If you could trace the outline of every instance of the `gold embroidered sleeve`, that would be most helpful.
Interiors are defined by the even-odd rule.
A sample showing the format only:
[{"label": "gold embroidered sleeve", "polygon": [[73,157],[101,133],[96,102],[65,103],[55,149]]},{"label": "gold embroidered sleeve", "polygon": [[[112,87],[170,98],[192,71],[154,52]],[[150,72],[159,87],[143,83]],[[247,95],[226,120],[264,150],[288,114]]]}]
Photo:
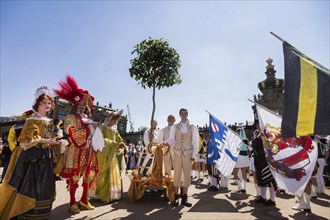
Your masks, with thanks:
[{"label": "gold embroidered sleeve", "polygon": [[38,144],[38,142],[41,138],[41,132],[39,127],[35,120],[27,120],[24,125],[22,129],[21,133],[18,139],[18,140],[24,148],[27,147],[32,147]]}]

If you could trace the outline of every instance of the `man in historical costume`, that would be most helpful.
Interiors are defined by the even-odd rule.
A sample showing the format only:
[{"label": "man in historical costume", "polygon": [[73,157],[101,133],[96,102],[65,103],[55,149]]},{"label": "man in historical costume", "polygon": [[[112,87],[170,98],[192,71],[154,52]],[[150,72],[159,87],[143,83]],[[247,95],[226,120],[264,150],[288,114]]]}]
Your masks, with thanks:
[{"label": "man in historical costume", "polygon": [[27,119],[18,138],[19,146],[15,146],[6,175],[0,189],[0,219],[8,219],[20,215],[24,218],[33,219],[47,219],[50,213],[52,204],[55,198],[55,182],[54,165],[55,161],[53,155],[57,152],[63,153],[67,142],[64,140],[58,140],[62,134],[61,132],[55,132],[55,127],[52,120],[47,117],[47,114],[54,105],[53,99],[47,87],[44,86],[37,89],[35,96],[35,100],[33,105],[34,115]]},{"label": "man in historical costume", "polygon": [[296,195],[297,200],[295,205],[292,208],[293,210],[302,211],[309,213],[311,212],[310,198],[311,199],[312,197],[313,189],[313,184],[315,184],[319,165],[318,167],[317,161],[314,167],[314,169],[310,178],[308,181],[308,182],[302,195],[300,196],[298,196]]},{"label": "man in historical costume", "polygon": [[120,200],[122,197],[122,172],[126,167],[124,155],[125,144],[119,133],[117,129],[117,124],[122,114],[123,110],[115,112],[111,112],[104,122],[101,127],[105,145],[102,151],[97,153],[99,171],[99,175],[96,179],[96,190],[95,194],[97,199],[101,199],[102,202],[107,203],[114,201]]},{"label": "man in historical costume", "polygon": [[151,144],[155,143],[158,144],[158,140],[159,130],[158,132],[157,127],[158,123],[157,120],[153,120],[151,124],[151,128],[146,130],[145,130],[143,138],[146,148],[146,149],[148,153],[152,153],[151,148],[149,144],[153,145]]},{"label": "man in historical costume", "polygon": [[326,165],[325,151],[326,147],[326,140],[325,138],[317,137],[315,139],[318,149],[318,160],[317,158],[318,170],[316,176],[316,180],[314,184],[312,184],[312,193],[311,197],[315,199],[316,197],[317,199],[317,194],[321,194],[324,193],[325,189],[325,182],[323,177],[324,169]]},{"label": "man in historical costume", "polygon": [[[98,123],[91,120],[90,116],[90,112],[93,106],[94,97],[90,95],[88,91],[79,88],[75,80],[69,75],[66,76],[66,81],[59,82],[60,89],[54,89],[54,91],[59,97],[72,103],[71,113],[66,116],[64,124],[64,130],[68,136],[69,144],[65,152],[63,168],[60,174],[61,177],[66,178],[67,186],[70,194],[69,211],[74,214],[79,213],[81,209],[91,210],[95,208],[88,202],[88,189],[91,187],[98,172],[98,167],[96,150],[92,147],[92,140],[94,133],[97,129]],[[77,204],[75,196],[80,178],[80,177],[84,178],[82,184],[83,190],[79,203],[80,209]]]},{"label": "man in historical costume", "polygon": [[[164,153],[163,157],[164,163],[165,175],[171,176],[173,174],[171,173],[173,166],[173,152],[171,149],[171,147],[164,148]],[[168,125],[164,128],[160,130],[158,140],[159,138],[159,143],[161,143],[165,142],[168,138],[170,133],[170,129],[171,127],[175,122],[175,118],[172,114],[167,117],[167,121]]]},{"label": "man in historical costume", "polygon": [[[199,135],[197,127],[191,124],[188,119],[188,110],[183,108],[178,112],[182,121],[172,126],[170,131],[170,135],[166,142],[166,146],[173,146],[172,150],[174,154],[174,177],[175,197],[172,206],[179,206],[179,194],[178,194],[180,186],[184,187],[183,188],[183,194],[181,198],[181,204],[188,207],[192,207],[192,204],[188,202],[187,197],[188,188],[190,185],[190,175],[192,162],[195,161],[199,143]],[[180,178],[183,174],[183,179]],[[180,183],[182,179],[182,184]]]},{"label": "man in historical costume", "polygon": [[[252,173],[253,178],[254,186],[256,193],[252,195],[258,199],[259,199],[261,195],[261,189],[258,185],[257,183],[256,172],[254,160],[252,144],[252,141],[250,141],[247,148],[249,153],[250,159],[250,169]],[[258,129],[257,131],[256,129],[253,134],[253,138],[256,138],[259,133]]]},{"label": "man in historical costume", "polygon": [[[209,182],[209,186],[208,191],[217,191],[219,190],[219,186],[220,176],[221,175],[218,169],[217,169],[213,166],[209,164],[207,164],[208,176]],[[228,186],[226,185],[224,185],[223,188],[227,187],[228,190]]]},{"label": "man in historical costume", "polygon": [[157,128],[158,123],[157,120],[153,120],[151,124],[151,128],[146,130],[145,130],[143,138],[145,145],[145,149],[146,153],[143,153],[139,159],[139,172],[143,174],[151,175],[153,165],[153,157],[154,159],[153,151],[159,142],[158,139],[159,132]]},{"label": "man in historical costume", "polygon": [[217,191],[219,190],[219,186],[222,188],[228,189],[229,181],[229,179],[220,173],[218,169],[215,168],[214,163],[209,156],[210,154],[211,156],[212,152],[209,147],[210,145],[210,136],[208,136],[207,139],[207,150],[206,148],[207,156],[207,160],[206,167],[208,171],[208,175],[209,185],[208,191]]},{"label": "man in historical costume", "polygon": [[[277,184],[272,174],[267,162],[266,157],[264,146],[266,145],[262,135],[260,131],[259,121],[257,118],[255,121],[255,125],[257,129],[257,132],[255,132],[255,135],[252,140],[252,146],[253,152],[252,154],[254,158],[254,162],[256,174],[257,184],[260,189],[261,193],[260,197],[255,200],[256,203],[259,203],[264,205],[265,206],[274,206],[276,205],[275,200],[275,193],[277,190]],[[267,188],[269,189],[270,199],[266,200],[266,194]]]},{"label": "man in historical costume", "polygon": [[[297,200],[295,205],[291,208],[298,211],[303,211],[309,213],[311,213],[311,207],[310,202],[311,198],[316,198],[317,196],[316,192],[317,182],[317,176],[319,172],[319,168],[320,166],[317,160],[314,166],[311,176],[307,181],[308,181],[304,191],[301,196],[296,196]],[[311,138],[312,144],[314,147],[318,147],[318,154],[321,154],[318,143],[319,144],[321,144],[326,143],[325,139],[321,138],[321,140],[319,136],[308,136]]]}]

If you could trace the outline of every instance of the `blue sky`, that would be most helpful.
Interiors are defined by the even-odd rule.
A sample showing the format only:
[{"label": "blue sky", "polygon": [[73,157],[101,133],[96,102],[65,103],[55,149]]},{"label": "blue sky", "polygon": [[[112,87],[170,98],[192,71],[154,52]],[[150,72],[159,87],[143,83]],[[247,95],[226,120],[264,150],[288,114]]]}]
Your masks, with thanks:
[{"label": "blue sky", "polygon": [[66,74],[70,73],[76,80],[81,88],[89,90],[100,105],[107,105],[111,102],[114,108],[124,109],[126,114],[129,105],[135,130],[142,126],[149,126],[152,108],[151,89],[144,89],[133,79],[129,76],[130,60],[135,57],[131,54],[135,45],[148,38],[164,38],[169,41],[170,46],[176,49],[181,58],[181,67],[179,71],[183,80],[182,84],[156,91],[156,117],[160,127],[166,126],[167,114],[174,114],[179,121],[178,111],[182,106],[189,110],[189,118],[192,123],[202,126],[208,123],[208,115],[206,109],[222,121],[230,124],[254,120],[251,104],[247,99],[252,99],[254,94],[260,93],[256,84],[265,79],[266,60],[271,57],[275,66],[277,78],[284,78],[283,52],[281,42],[271,35],[272,31],[313,59],[329,68],[330,41],[329,34],[329,1],[154,1],[1,1],[1,26],[0,69],[1,73],[0,116],[11,116],[19,114],[31,108],[36,88],[45,84],[51,89],[56,88],[59,80],[63,80]]}]

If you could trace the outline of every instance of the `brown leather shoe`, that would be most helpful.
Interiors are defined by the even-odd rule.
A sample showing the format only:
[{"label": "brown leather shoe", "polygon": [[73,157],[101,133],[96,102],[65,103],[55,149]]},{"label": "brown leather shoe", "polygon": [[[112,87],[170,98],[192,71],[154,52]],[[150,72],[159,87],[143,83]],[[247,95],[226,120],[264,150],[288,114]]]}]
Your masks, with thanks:
[{"label": "brown leather shoe", "polygon": [[80,213],[80,210],[77,204],[73,204],[75,205],[69,206],[69,210],[72,214],[76,214]]},{"label": "brown leather shoe", "polygon": [[191,207],[193,205],[187,201],[187,194],[183,194],[182,196],[181,205],[183,205],[187,207]]}]

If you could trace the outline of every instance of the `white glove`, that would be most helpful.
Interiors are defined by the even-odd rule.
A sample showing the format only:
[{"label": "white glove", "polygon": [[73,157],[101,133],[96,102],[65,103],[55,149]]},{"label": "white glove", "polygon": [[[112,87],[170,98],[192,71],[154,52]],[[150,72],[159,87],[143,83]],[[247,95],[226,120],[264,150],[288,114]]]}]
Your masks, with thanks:
[{"label": "white glove", "polygon": [[68,145],[69,144],[67,140],[62,139],[60,145],[60,153],[63,154],[65,152],[67,144]]}]

